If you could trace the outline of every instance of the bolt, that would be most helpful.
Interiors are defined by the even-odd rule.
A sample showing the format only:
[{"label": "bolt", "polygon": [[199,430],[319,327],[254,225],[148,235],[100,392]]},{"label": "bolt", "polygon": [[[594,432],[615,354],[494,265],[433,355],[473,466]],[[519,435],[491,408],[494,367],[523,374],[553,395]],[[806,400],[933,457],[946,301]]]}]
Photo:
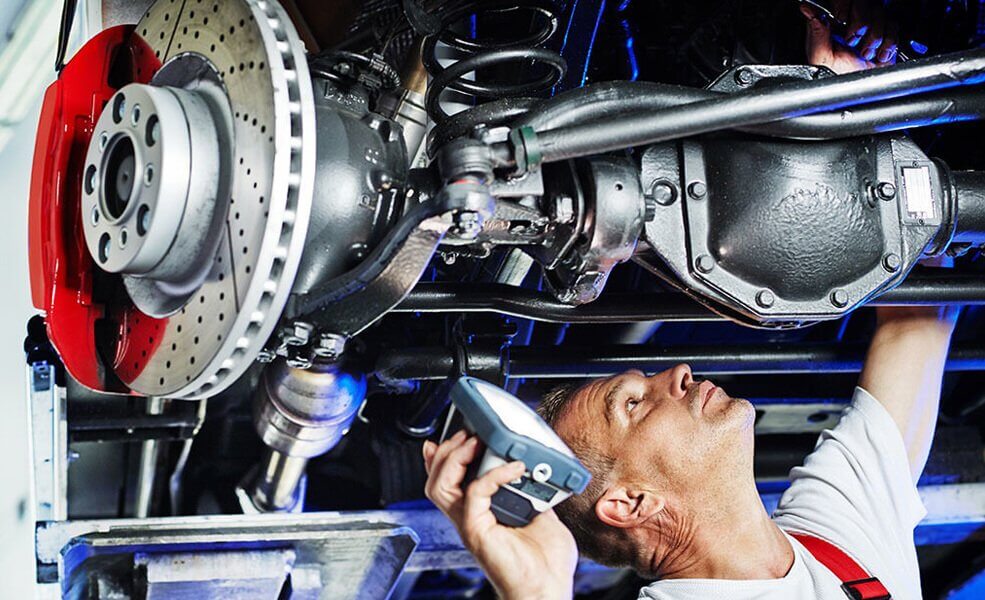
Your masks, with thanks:
[{"label": "bolt", "polygon": [[338,334],[328,333],[324,333],[319,336],[313,349],[314,354],[320,358],[333,359],[340,357],[345,348],[346,342],[346,337]]},{"label": "bolt", "polygon": [[698,255],[695,265],[698,271],[706,274],[712,271],[715,265],[715,260],[709,255]]},{"label": "bolt", "polygon": [[707,192],[707,188],[704,182],[698,181],[694,181],[689,184],[688,189],[689,196],[695,199],[699,199],[704,198]]},{"label": "bolt", "polygon": [[896,187],[893,183],[886,181],[878,184],[876,191],[879,198],[886,201],[893,199],[896,195]]},{"label": "bolt", "polygon": [[274,350],[266,348],[264,348],[257,354],[256,361],[265,364],[270,363],[274,361],[276,357],[276,354]]},{"label": "bolt", "polygon": [[671,206],[676,200],[677,192],[672,183],[664,179],[658,179],[652,185],[650,191],[650,195],[656,203],[662,206]]},{"label": "bolt", "polygon": [[290,367],[294,369],[307,370],[312,366],[312,361],[308,356],[297,351],[289,351],[285,363]]},{"label": "bolt", "polygon": [[736,72],[735,77],[736,82],[741,86],[747,86],[753,84],[754,78],[753,73],[747,69],[741,68]]},{"label": "bolt", "polygon": [[775,295],[769,290],[765,289],[758,292],[756,296],[756,301],[759,306],[763,308],[768,308],[772,306],[775,302]]},{"label": "bolt", "polygon": [[883,265],[886,270],[890,272],[895,272],[899,270],[901,266],[901,260],[900,256],[894,253],[889,253],[884,256],[883,261]]},{"label": "bolt", "polygon": [[565,195],[559,195],[554,198],[554,218],[559,223],[569,223],[575,220],[574,202],[572,197]]},{"label": "bolt", "polygon": [[473,239],[477,237],[481,231],[482,225],[479,214],[474,211],[461,211],[454,216],[454,220],[458,236],[464,239]]},{"label": "bolt", "polygon": [[836,307],[840,308],[844,308],[848,304],[849,300],[848,294],[845,290],[841,289],[836,289],[831,292],[830,296],[830,300],[832,304]]},{"label": "bolt", "polygon": [[302,346],[307,344],[314,329],[312,324],[304,322],[298,321],[282,327],[280,335],[283,343],[288,346]]}]

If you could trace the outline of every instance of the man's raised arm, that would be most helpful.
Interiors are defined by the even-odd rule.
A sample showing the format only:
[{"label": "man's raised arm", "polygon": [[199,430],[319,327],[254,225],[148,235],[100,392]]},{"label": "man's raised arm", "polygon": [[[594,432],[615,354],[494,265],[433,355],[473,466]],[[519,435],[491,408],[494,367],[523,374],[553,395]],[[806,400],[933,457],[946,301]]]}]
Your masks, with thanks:
[{"label": "man's raised arm", "polygon": [[870,346],[859,384],[885,407],[901,431],[914,482],[918,479],[925,466],[933,438],[939,408],[942,376],[951,336],[959,309],[955,307],[879,307],[878,312],[878,326]]}]

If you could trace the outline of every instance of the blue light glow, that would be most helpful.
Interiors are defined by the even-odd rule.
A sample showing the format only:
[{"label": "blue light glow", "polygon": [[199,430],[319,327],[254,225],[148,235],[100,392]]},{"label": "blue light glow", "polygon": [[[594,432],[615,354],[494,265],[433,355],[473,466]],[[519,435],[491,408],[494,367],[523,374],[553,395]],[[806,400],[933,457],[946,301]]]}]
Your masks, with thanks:
[{"label": "blue light glow", "polygon": [[602,0],[599,5],[599,9],[586,54],[584,68],[580,85],[584,86],[587,81],[589,67],[591,63],[591,57],[595,41],[596,41],[599,28],[606,5],[606,0]]},{"label": "blue light glow", "polygon": [[[630,69],[630,75],[629,79],[632,81],[637,81],[639,76],[639,70],[637,58],[634,46],[634,40],[630,26],[627,20],[623,20],[621,24],[624,30],[626,37],[626,42],[625,42]],[[624,6],[629,2],[632,0],[626,0]]]},{"label": "blue light glow", "polygon": [[632,1],[633,0],[623,0],[617,9],[617,12],[624,12],[630,5]]}]

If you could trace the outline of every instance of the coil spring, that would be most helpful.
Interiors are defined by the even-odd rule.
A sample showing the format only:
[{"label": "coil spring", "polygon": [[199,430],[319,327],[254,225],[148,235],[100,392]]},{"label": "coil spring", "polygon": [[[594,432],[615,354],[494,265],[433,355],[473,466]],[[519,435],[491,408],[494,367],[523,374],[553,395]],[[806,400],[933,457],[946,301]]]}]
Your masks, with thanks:
[{"label": "coil spring", "polygon": [[[423,46],[423,64],[432,78],[428,91],[425,107],[430,118],[439,126],[451,117],[440,107],[440,96],[448,89],[477,99],[514,98],[541,93],[555,86],[565,74],[566,64],[560,54],[541,46],[551,38],[558,29],[560,7],[550,0],[463,0],[442,7],[441,13],[436,15],[440,20],[440,30],[426,39]],[[509,39],[474,39],[455,32],[451,25],[462,22],[467,18],[484,14],[514,12],[521,11],[536,17],[532,33],[519,38]],[[536,74],[527,80],[519,82],[511,81],[476,82],[465,77],[471,73],[501,64],[526,62],[532,67],[539,65],[547,67],[541,75]],[[442,67],[437,58],[438,41],[467,56],[447,67]]]}]

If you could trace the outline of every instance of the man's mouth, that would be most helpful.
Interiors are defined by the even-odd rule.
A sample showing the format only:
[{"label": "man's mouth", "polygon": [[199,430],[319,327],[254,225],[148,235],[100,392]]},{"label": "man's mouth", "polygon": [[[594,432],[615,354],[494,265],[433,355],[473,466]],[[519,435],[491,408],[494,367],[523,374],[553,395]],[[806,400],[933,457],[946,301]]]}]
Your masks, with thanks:
[{"label": "man's mouth", "polygon": [[700,411],[703,412],[705,407],[719,388],[711,382],[706,380],[698,384],[696,398],[700,403]]}]

